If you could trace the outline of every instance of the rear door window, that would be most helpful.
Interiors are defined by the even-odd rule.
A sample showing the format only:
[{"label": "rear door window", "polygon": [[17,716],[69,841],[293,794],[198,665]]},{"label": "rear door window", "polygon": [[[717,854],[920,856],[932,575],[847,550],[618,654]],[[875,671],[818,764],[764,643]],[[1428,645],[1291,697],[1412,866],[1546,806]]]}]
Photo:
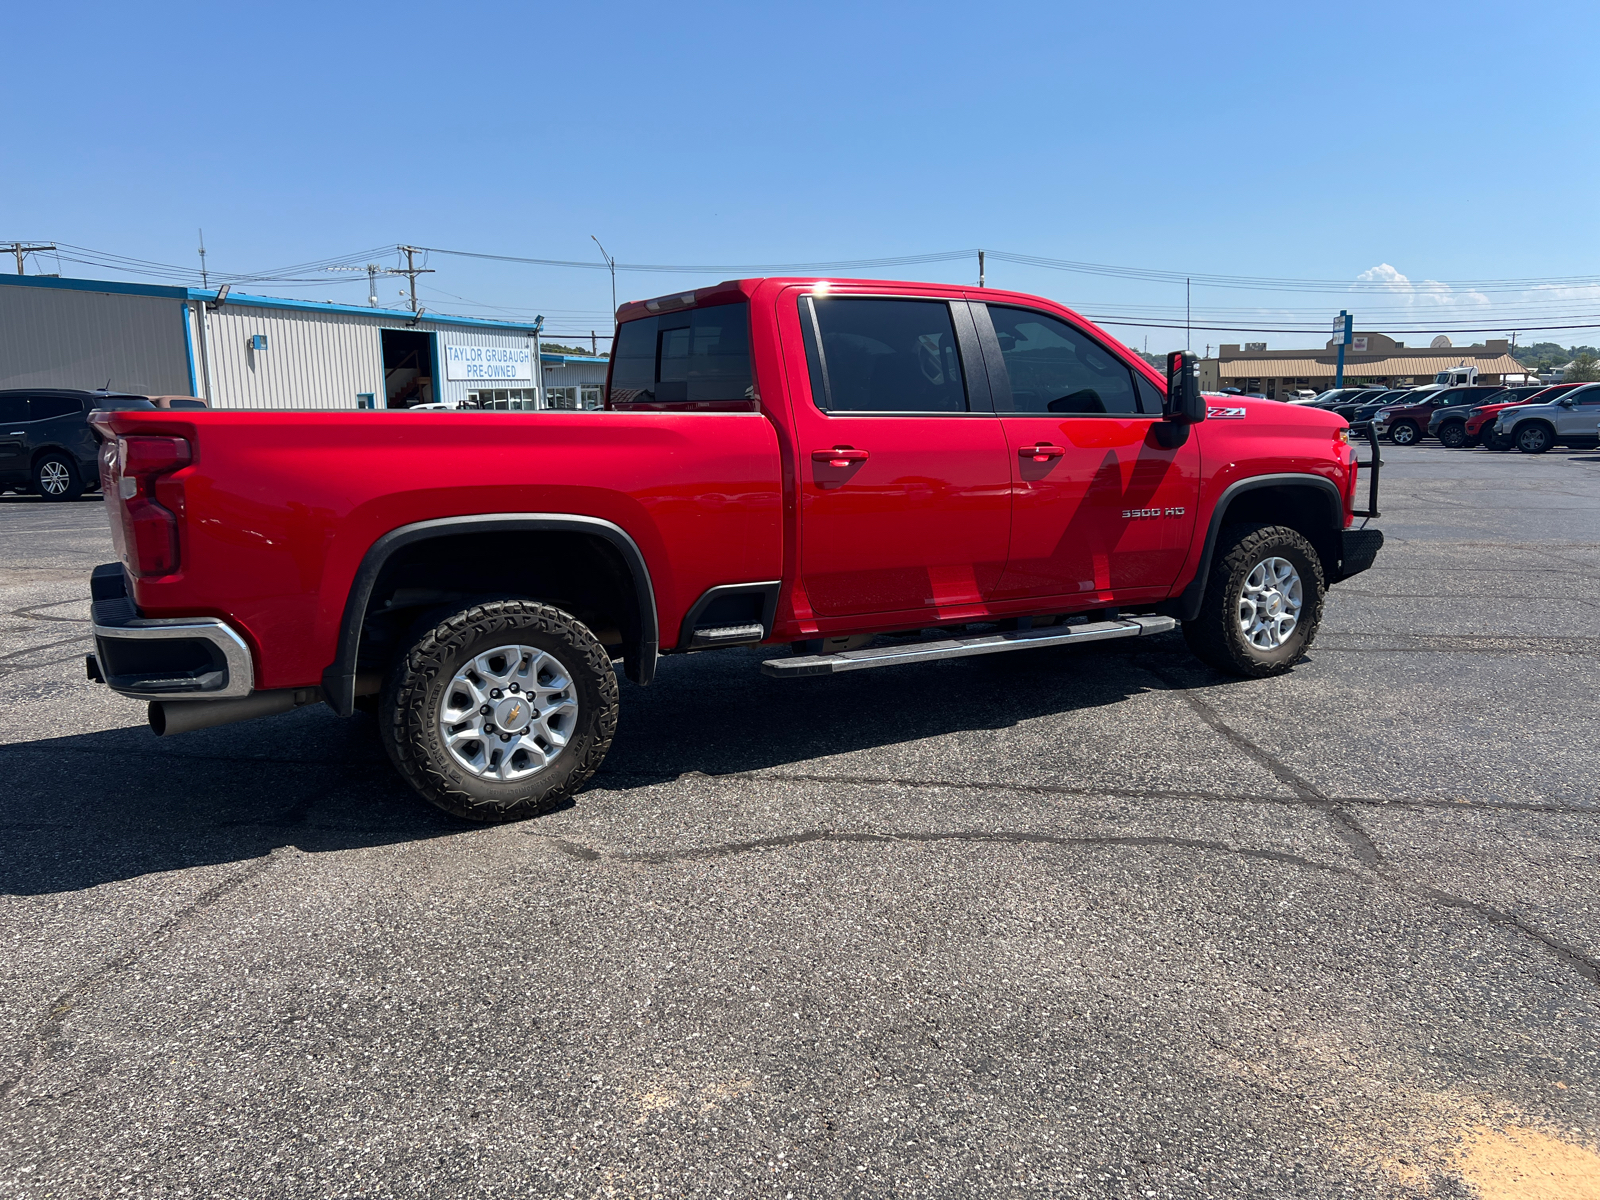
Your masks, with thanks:
[{"label": "rear door window", "polygon": [[991,305],[987,306],[1010,383],[1012,407],[1015,412],[1066,415],[1132,415],[1141,412],[1130,367],[1084,332],[1054,317],[1032,310]]},{"label": "rear door window", "polygon": [[633,320],[619,326],[611,382],[612,404],[643,403],[693,404],[749,400],[754,396],[750,359],[748,302],[740,302]]},{"label": "rear door window", "polygon": [[28,400],[26,396],[0,396],[0,422],[8,425],[25,422],[30,419]]},{"label": "rear door window", "polygon": [[963,413],[969,411],[965,374],[949,305],[941,300],[847,297],[802,297],[801,317],[806,330],[813,397],[819,408],[832,413]]},{"label": "rear door window", "polygon": [[82,404],[77,398],[68,396],[37,396],[31,397],[30,406],[31,419],[36,420],[79,414],[83,412]]}]

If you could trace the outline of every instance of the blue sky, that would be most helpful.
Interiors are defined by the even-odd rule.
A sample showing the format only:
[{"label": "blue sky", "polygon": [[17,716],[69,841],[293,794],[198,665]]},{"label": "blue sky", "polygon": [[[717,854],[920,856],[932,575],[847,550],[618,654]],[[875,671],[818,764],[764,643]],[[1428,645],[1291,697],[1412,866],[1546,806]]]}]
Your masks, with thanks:
[{"label": "blue sky", "polygon": [[[316,260],[365,261],[364,250],[401,243],[550,259],[597,260],[592,233],[624,264],[754,264],[838,261],[976,248],[1166,272],[1335,282],[1313,290],[1195,286],[1195,324],[1320,329],[1344,306],[1368,329],[1521,328],[1520,341],[1600,342],[1600,329],[1537,334],[1532,323],[1600,323],[1600,287],[1538,284],[1462,286],[1463,281],[1600,279],[1594,47],[1600,44],[1600,5],[1172,4],[1140,4],[255,5],[37,5],[9,13],[9,64],[0,86],[12,146],[0,196],[0,237],[51,240],[184,267],[196,266],[196,228],[203,225],[213,270],[245,274]],[[479,315],[544,313],[556,335],[609,327],[610,281],[602,271],[514,266],[433,253],[421,295],[430,309]],[[1183,344],[1183,330],[1137,327],[1183,322],[1183,284],[990,261],[988,283],[1052,296],[1086,312],[1123,318],[1114,334],[1156,352]],[[321,271],[241,290],[364,303],[366,276]],[[622,273],[622,300],[692,287],[715,276]],[[1320,344],[1324,334],[1198,331],[1193,346],[1252,339],[1279,346]],[[887,276],[975,282],[975,261],[883,270]],[[65,275],[132,277],[62,262]],[[1340,291],[1365,272],[1383,287]],[[1458,344],[1500,333],[1452,334]]]}]

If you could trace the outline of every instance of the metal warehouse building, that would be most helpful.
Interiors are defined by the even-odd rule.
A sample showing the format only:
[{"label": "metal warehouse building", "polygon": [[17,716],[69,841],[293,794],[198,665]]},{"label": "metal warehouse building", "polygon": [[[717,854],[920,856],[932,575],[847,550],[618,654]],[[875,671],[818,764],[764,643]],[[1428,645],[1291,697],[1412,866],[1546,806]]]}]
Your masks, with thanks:
[{"label": "metal warehouse building", "polygon": [[[0,275],[0,389],[65,388],[204,397],[216,408],[328,409],[399,408],[442,402],[453,407],[598,408],[606,360],[540,354],[535,325],[243,295],[222,291],[92,280]],[[543,380],[535,380],[533,362],[541,361]]]}]

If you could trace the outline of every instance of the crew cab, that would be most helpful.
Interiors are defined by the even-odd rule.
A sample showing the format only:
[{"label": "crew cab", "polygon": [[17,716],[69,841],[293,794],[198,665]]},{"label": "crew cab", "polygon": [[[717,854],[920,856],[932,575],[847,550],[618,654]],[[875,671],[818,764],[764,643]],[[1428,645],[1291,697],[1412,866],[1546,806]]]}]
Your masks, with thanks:
[{"label": "crew cab", "polygon": [[1548,397],[1541,395],[1537,402],[1505,408],[1496,416],[1495,435],[1524,453],[1535,454],[1543,453],[1559,442],[1575,449],[1591,449],[1600,443],[1600,382],[1579,386]]},{"label": "crew cab", "polygon": [[818,680],[847,671],[1182,631],[1193,652],[1219,670],[1255,678],[1288,671],[1314,639],[1327,586],[1368,568],[1378,552],[1376,438],[1363,508],[1358,508],[1358,461],[1342,418],[1312,409],[1199,392],[1192,355],[1172,354],[1165,377],[1082,317],[1050,300],[1004,291],[894,282],[753,278],[621,306],[604,412],[128,412],[97,415],[102,479],[120,561],[95,569],[93,678],[149,703],[152,729],[165,735],[324,702],[339,714],[377,710],[381,739],[398,771],[427,800],[467,818],[497,822],[543,812],[582,785],[603,759],[620,719],[616,659],[633,684],[651,684],[660,656],[760,645],[761,671],[778,680]]}]

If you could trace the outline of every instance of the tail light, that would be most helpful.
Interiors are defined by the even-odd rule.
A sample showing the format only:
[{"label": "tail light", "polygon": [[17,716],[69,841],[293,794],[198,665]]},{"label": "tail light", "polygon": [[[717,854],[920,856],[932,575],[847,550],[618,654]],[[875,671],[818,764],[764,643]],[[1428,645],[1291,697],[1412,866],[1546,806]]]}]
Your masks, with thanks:
[{"label": "tail light", "polygon": [[183,507],[182,482],[165,478],[192,462],[191,445],[185,438],[128,434],[102,446],[102,488],[108,504],[115,508],[111,525],[120,557],[134,575],[145,578],[174,574],[180,564],[179,517]]}]

